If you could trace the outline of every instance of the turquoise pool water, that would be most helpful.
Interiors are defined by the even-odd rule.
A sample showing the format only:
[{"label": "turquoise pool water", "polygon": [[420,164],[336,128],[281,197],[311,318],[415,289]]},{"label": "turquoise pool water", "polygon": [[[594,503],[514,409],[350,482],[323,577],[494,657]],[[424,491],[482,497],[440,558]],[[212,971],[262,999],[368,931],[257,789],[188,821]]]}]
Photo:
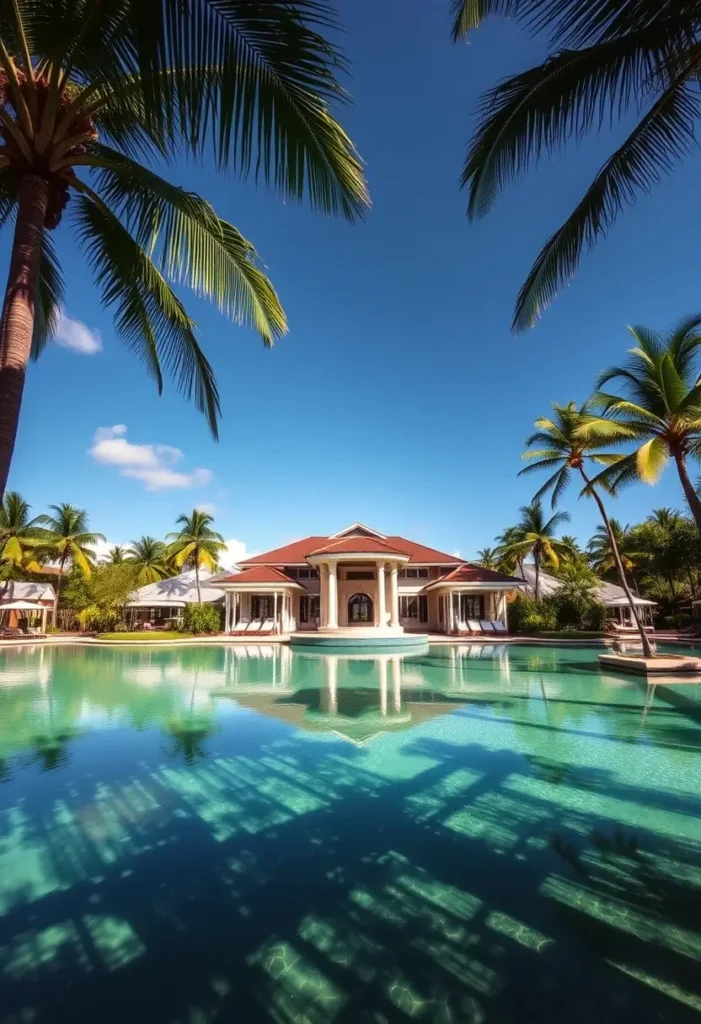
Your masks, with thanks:
[{"label": "turquoise pool water", "polygon": [[104,648],[39,646],[0,651],[0,1020],[5,1024],[84,1022],[340,1024],[627,1021],[701,1020],[701,686],[656,686],[598,670],[595,649],[445,646],[414,656],[328,657],[269,647]]}]

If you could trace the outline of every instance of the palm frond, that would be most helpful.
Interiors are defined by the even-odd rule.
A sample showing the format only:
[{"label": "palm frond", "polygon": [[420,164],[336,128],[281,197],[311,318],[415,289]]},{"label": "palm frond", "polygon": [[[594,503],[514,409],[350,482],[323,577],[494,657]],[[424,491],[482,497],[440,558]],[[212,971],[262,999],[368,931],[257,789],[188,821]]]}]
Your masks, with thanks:
[{"label": "palm frond", "polygon": [[268,278],[259,267],[255,250],[236,228],[219,218],[210,204],[197,195],[174,186],[153,172],[105,147],[95,147],[97,189],[104,200],[169,279],[185,284],[201,296],[215,303],[219,311],[231,319],[251,326],[260,334],[267,346],[287,332],[286,319],[278,298]]},{"label": "palm frond", "polygon": [[563,285],[573,276],[585,248],[590,249],[599,237],[609,229],[624,206],[633,202],[640,192],[646,193],[695,145],[695,126],[701,114],[701,97],[687,81],[692,61],[698,59],[701,47],[695,47],[683,71],[670,83],[624,142],[601,169],[574,212],[542,248],[518,296],[512,328],[519,331],[532,327]]},{"label": "palm frond", "polygon": [[468,216],[473,219],[487,215],[504,186],[521,177],[545,153],[551,153],[572,138],[579,139],[589,131],[599,129],[610,117],[611,108],[621,117],[639,93],[648,88],[649,82],[668,55],[656,30],[649,30],[585,49],[558,52],[541,64],[506,80],[483,95],[478,112],[480,122],[470,147],[461,179],[461,187],[469,187]]},{"label": "palm frond", "polygon": [[644,483],[651,484],[656,483],[669,460],[669,456],[667,448],[663,441],[658,438],[652,438],[638,449],[636,453],[636,464],[639,477]]},{"label": "palm frond", "polygon": [[129,347],[139,355],[156,381],[160,393],[162,389],[162,366],[174,379],[179,390],[205,414],[212,434],[216,439],[218,431],[219,398],[212,368],[200,348],[194,330],[194,323],[188,316],[182,304],[149,258],[111,211],[94,195],[78,195],[71,208],[78,231],[79,240],[88,255],[106,306],[114,306],[116,331]]},{"label": "palm frond", "polygon": [[42,249],[38,275],[35,303],[31,358],[37,360],[46,346],[53,338],[58,327],[65,291],[65,284],[62,272],[51,237],[45,230],[42,234]]}]

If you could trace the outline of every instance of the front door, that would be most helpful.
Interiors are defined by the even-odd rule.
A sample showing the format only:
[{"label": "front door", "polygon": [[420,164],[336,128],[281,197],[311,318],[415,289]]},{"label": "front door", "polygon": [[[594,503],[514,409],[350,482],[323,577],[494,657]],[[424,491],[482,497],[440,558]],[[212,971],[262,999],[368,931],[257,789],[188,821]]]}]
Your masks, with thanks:
[{"label": "front door", "polygon": [[348,621],[349,625],[358,625],[365,626],[374,624],[374,611],[373,602],[369,595],[362,593],[357,593],[350,597],[348,604]]}]

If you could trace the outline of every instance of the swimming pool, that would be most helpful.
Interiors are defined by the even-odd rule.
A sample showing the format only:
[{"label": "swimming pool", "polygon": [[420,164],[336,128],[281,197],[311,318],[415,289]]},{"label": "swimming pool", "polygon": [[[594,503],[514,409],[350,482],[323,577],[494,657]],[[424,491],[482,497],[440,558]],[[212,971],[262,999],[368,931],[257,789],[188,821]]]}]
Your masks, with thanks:
[{"label": "swimming pool", "polygon": [[447,645],[417,655],[320,655],[276,647],[123,648],[38,646],[0,651],[0,1022],[96,1021],[341,1023],[622,1020],[681,1021],[701,1019],[701,685],[649,688],[643,680],[599,672],[595,649]]}]

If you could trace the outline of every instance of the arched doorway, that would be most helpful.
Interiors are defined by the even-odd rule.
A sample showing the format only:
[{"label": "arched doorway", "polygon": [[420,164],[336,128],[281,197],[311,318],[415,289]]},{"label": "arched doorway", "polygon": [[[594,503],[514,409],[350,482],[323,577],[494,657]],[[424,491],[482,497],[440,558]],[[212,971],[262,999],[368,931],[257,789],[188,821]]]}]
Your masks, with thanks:
[{"label": "arched doorway", "polygon": [[374,607],[373,602],[370,596],[364,593],[356,593],[349,598],[348,605],[348,621],[349,625],[370,625],[374,624]]}]

